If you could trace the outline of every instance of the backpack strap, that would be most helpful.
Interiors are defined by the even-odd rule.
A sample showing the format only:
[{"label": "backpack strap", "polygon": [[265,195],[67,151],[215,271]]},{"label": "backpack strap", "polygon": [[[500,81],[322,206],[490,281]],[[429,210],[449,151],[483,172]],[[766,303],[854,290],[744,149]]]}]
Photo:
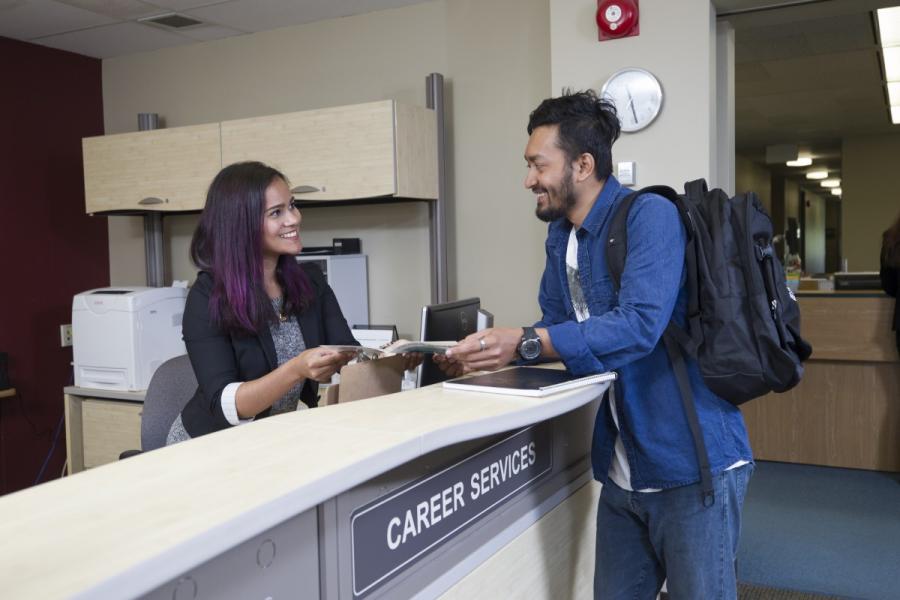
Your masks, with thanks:
[{"label": "backpack strap", "polygon": [[[706,508],[716,503],[708,454],[700,427],[682,348],[690,354],[695,355],[701,338],[698,279],[696,225],[687,202],[668,186],[651,186],[628,194],[620,203],[610,224],[607,246],[607,264],[616,292],[620,289],[627,253],[627,217],[633,203],[641,195],[647,193],[657,194],[670,200],[676,206],[687,233],[685,259],[689,284],[687,314],[688,332],[670,320],[663,335],[663,339],[676,379],[700,468],[701,482],[701,501]],[[700,179],[689,182],[685,185],[686,197],[699,197],[708,193],[706,180]]]},{"label": "backpack strap", "polygon": [[701,178],[701,179],[692,180],[685,183],[685,195],[688,196],[698,196],[696,197],[704,196],[709,192],[706,180]]},{"label": "backpack strap", "polygon": [[667,198],[678,206],[679,202],[678,195],[672,188],[666,186],[649,186],[630,193],[620,202],[613,216],[607,236],[607,251],[606,256],[608,269],[614,284],[614,288],[617,292],[621,286],[621,277],[624,271],[627,252],[627,219],[632,205],[639,196],[646,194],[656,194]]},{"label": "backpack strap", "polygon": [[701,430],[684,357],[677,343],[667,332],[663,339],[678,385],[683,406],[692,436],[700,469],[701,481],[701,499],[703,506],[708,508],[715,503],[715,493],[713,487],[709,458]]}]

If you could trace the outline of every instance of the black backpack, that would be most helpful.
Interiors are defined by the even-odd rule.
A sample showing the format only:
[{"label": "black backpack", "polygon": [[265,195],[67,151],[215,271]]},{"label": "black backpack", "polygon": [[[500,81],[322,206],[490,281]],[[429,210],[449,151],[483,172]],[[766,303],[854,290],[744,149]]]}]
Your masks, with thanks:
[{"label": "black backpack", "polygon": [[709,190],[704,179],[687,182],[683,196],[666,186],[653,186],[631,193],[622,200],[612,219],[608,235],[607,264],[617,291],[624,271],[627,251],[627,216],[634,201],[640,194],[653,193],[669,199],[676,205],[687,232],[685,256],[688,296],[686,329],[670,321],[663,338],[678,383],[700,464],[705,503],[713,498],[708,458],[700,431],[684,361],[684,352],[696,360],[705,383],[716,395],[736,405],[771,392],[784,392],[799,383],[803,373],[802,363],[811,355],[812,348],[800,335],[800,313],[796,298],[787,286],[783,270],[772,246],[773,225],[755,193],[750,192],[730,198],[720,189]]}]

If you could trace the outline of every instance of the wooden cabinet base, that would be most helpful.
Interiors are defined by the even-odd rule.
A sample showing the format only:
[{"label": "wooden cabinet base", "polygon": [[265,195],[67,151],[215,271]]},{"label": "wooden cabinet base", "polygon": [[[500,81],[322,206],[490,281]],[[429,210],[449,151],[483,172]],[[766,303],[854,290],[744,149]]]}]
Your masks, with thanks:
[{"label": "wooden cabinet base", "polygon": [[742,406],[755,457],[759,459],[840,467],[900,472],[900,364],[892,362],[813,361],[807,364],[803,381],[794,389],[782,394],[772,394],[752,401]]},{"label": "wooden cabinet base", "polygon": [[87,398],[71,394],[65,394],[65,403],[68,475],[90,468],[118,460],[121,452],[141,448],[140,426],[142,403],[107,399]]}]

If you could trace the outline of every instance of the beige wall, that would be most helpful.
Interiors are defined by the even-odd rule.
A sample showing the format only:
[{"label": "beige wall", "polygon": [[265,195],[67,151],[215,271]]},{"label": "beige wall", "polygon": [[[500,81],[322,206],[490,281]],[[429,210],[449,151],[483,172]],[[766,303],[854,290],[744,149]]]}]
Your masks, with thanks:
[{"label": "beige wall", "polygon": [[762,202],[768,212],[772,215],[772,182],[771,173],[768,169],[746,157],[737,154],[735,173],[735,194],[751,191],[755,192]]},{"label": "beige wall", "polygon": [[597,5],[596,0],[551,0],[552,90],[557,95],[563,87],[599,89],[610,75],[621,68],[634,66],[648,69],[660,80],[665,96],[662,109],[656,120],[645,130],[632,134],[624,134],[613,148],[613,161],[636,161],[637,185],[668,184],[680,190],[686,180],[702,177],[709,178],[718,171],[713,149],[716,144],[716,29],[714,12],[708,0],[645,0],[641,2],[640,36],[599,43],[594,16]]},{"label": "beige wall", "polygon": [[878,271],[882,232],[897,218],[900,206],[900,134],[849,138],[843,140],[842,156],[842,256],[847,260],[849,271]]},{"label": "beige wall", "polygon": [[825,237],[826,215],[826,201],[823,195],[811,192],[807,192],[805,196],[806,200],[804,233],[806,238],[804,244],[805,251],[804,262],[802,269],[806,274],[825,273]]},{"label": "beige wall", "polygon": [[[527,323],[538,317],[534,299],[542,262],[542,245],[528,242],[543,236],[529,209],[515,210],[520,200],[529,201],[521,189],[521,154],[526,138],[524,129],[529,111],[549,93],[549,32],[546,0],[513,1],[440,0],[419,5],[106,60],[103,64],[104,105],[107,134],[135,130],[137,112],[158,112],[169,127],[392,98],[408,103],[424,105],[426,75],[434,71],[445,74],[451,201],[448,207],[451,298],[480,294],[483,306],[496,313],[498,323]],[[372,323],[397,323],[403,336],[417,336],[420,307],[430,302],[428,208],[424,203],[311,209],[304,212],[303,236],[305,245],[330,245],[332,237],[360,237],[369,260],[370,316]],[[111,282],[116,285],[144,284],[142,224],[138,218],[110,217]],[[174,278],[192,280],[195,274],[186,252],[197,216],[166,217],[167,241]]]}]

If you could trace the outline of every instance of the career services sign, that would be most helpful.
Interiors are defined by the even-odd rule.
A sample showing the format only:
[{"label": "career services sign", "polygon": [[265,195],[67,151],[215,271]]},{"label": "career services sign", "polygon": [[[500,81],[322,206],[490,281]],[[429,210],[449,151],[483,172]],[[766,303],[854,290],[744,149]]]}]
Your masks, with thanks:
[{"label": "career services sign", "polygon": [[549,423],[543,423],[519,431],[483,450],[434,474],[413,482],[354,511],[351,516],[352,573],[354,597],[361,597],[388,580],[402,569],[443,543],[483,515],[552,469],[552,447]]}]

